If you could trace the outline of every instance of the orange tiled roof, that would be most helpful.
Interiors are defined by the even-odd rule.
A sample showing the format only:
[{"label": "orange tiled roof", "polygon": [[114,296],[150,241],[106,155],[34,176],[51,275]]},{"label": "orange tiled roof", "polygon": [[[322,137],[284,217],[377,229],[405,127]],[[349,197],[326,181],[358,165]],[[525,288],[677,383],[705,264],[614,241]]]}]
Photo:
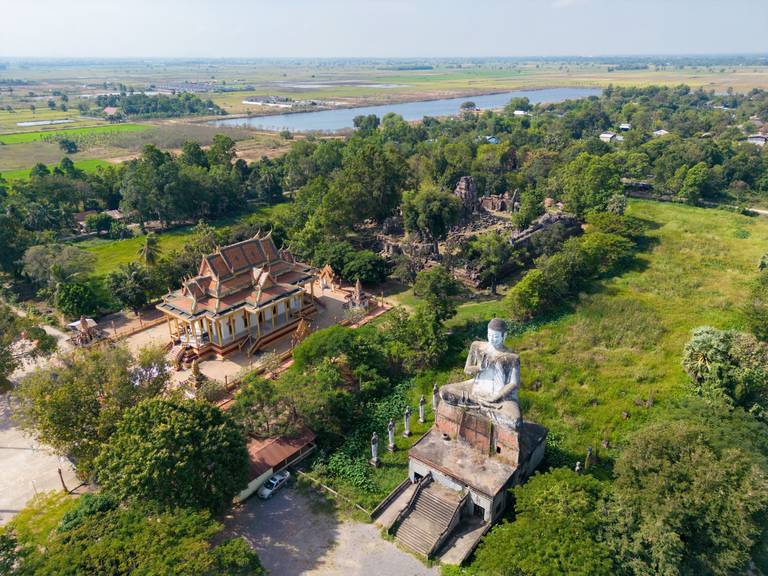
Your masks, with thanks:
[{"label": "orange tiled roof", "polygon": [[299,262],[286,250],[278,251],[270,234],[263,237],[256,237],[220,249],[216,252],[203,257],[198,275],[185,281],[180,289],[166,296],[159,308],[189,316],[208,313],[217,314],[236,307],[246,305],[258,306],[277,298],[297,291],[299,285],[314,277],[314,270],[309,266]]}]

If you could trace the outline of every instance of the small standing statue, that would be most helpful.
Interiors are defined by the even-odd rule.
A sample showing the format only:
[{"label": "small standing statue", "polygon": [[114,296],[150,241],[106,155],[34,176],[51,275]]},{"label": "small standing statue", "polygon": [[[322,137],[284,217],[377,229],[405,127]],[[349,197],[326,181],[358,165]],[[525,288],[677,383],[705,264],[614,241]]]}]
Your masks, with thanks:
[{"label": "small standing statue", "polygon": [[577,461],[574,469],[575,473],[580,474],[581,474],[582,468],[581,462],[579,461]]},{"label": "small standing statue", "polygon": [[439,389],[436,383],[433,384],[432,397],[432,403],[433,411],[436,412],[437,410],[438,405],[439,401]]},{"label": "small standing statue", "polygon": [[378,437],[376,432],[374,431],[371,438],[371,455],[370,464],[375,467],[378,467],[380,464],[380,460],[378,456]]},{"label": "small standing statue", "polygon": [[411,410],[409,405],[405,410],[404,415],[404,423],[405,427],[404,429],[403,436],[408,437],[411,435],[410,428],[410,422]]},{"label": "small standing statue", "polygon": [[422,394],[419,401],[419,422],[424,424],[425,420],[425,407],[426,401],[424,395]]},{"label": "small standing statue", "polygon": [[388,434],[388,449],[391,453],[395,451],[395,425],[394,420],[390,419],[387,426]]}]

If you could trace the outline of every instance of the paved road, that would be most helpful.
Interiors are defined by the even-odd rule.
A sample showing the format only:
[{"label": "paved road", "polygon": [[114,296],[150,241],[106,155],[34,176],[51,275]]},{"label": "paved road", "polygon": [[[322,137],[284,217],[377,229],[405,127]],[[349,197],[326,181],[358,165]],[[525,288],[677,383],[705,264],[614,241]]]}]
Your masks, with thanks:
[{"label": "paved road", "polygon": [[317,510],[310,497],[293,488],[284,488],[266,502],[252,496],[226,523],[230,535],[243,535],[257,551],[264,566],[275,576],[434,576],[440,573],[437,568],[428,568],[414,557],[400,550],[392,543],[382,539],[377,525],[338,520],[333,514]]},{"label": "paved road", "polygon": [[38,492],[62,489],[57,470],[61,466],[66,486],[71,490],[79,484],[74,472],[68,462],[62,462],[54,455],[25,435],[17,428],[12,420],[8,395],[4,394],[0,396],[0,526],[6,523]]},{"label": "paved road", "polygon": [[[38,492],[63,489],[57,470],[61,466],[65,483],[70,490],[80,484],[69,462],[61,460],[44,446],[40,445],[21,431],[13,420],[10,394],[0,394],[0,525],[7,523]],[[31,362],[27,361],[11,375],[11,381],[16,382],[35,367],[48,365],[52,358],[38,358]],[[45,332],[57,338],[59,351],[71,350],[71,345],[66,341],[69,335],[53,327],[44,326]],[[24,311],[15,308],[17,313],[24,316]]]}]

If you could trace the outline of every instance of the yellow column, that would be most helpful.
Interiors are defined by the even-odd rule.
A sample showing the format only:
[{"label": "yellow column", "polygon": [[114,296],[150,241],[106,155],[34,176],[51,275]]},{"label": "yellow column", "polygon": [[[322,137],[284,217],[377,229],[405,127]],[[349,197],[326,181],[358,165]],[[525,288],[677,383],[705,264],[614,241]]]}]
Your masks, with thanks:
[{"label": "yellow column", "polygon": [[167,318],[167,323],[169,332],[169,336],[172,341],[173,339],[173,334],[171,324],[171,318],[169,315]]},{"label": "yellow column", "polygon": [[216,319],[215,323],[219,346],[223,344],[222,332],[221,330],[220,319]]}]

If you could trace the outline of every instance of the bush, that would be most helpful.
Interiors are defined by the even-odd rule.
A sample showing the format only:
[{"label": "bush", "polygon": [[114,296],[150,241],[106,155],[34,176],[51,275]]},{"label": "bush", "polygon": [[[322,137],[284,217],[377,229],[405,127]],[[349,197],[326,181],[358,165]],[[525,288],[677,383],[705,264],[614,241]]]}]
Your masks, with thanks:
[{"label": "bush", "polygon": [[90,315],[94,313],[98,310],[98,296],[90,284],[82,282],[71,282],[60,285],[55,296],[55,306],[64,314],[69,318],[78,318],[84,315]]},{"label": "bush", "polygon": [[371,251],[363,250],[354,253],[346,262],[341,273],[341,277],[346,281],[351,282],[359,280],[363,283],[368,284],[377,284],[386,280],[389,272],[389,265],[385,259]]}]

